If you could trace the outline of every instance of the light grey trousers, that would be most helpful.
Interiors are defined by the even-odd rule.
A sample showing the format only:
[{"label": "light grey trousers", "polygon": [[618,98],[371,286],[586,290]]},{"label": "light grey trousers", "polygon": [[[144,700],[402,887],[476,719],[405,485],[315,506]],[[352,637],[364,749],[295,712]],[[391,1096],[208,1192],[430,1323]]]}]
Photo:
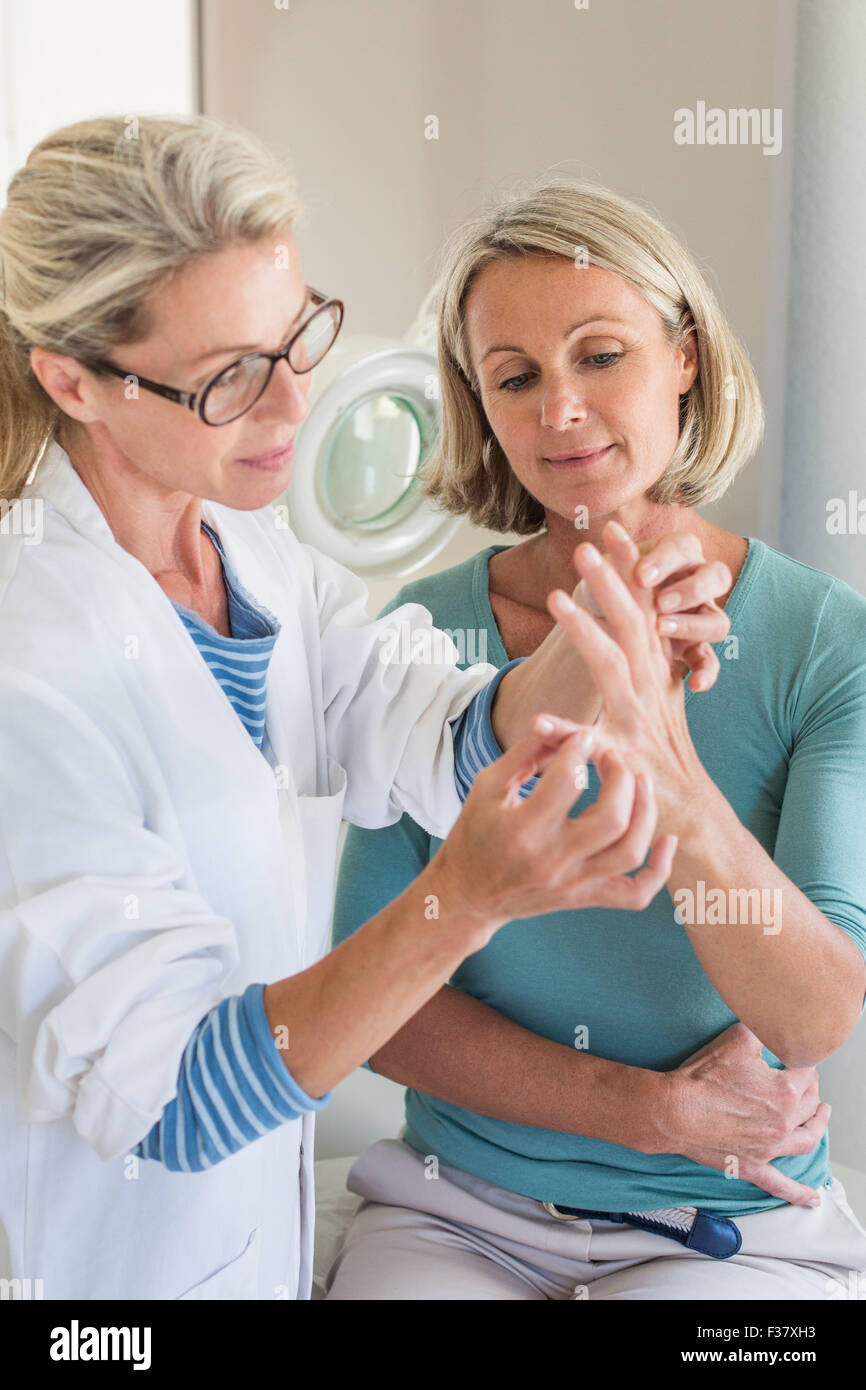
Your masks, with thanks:
[{"label": "light grey trousers", "polygon": [[866,1232],[852,1211],[837,1179],[821,1188],[822,1204],[812,1209],[787,1204],[751,1215],[732,1217],[743,1236],[738,1254],[723,1261],[688,1249],[668,1237],[631,1226],[591,1219],[560,1220],[536,1201],[444,1164],[435,1165],[400,1139],[377,1141],[361,1155],[350,1171],[346,1187],[364,1198],[330,1271],[326,1298],[342,1300],[613,1300],[866,1299]]}]

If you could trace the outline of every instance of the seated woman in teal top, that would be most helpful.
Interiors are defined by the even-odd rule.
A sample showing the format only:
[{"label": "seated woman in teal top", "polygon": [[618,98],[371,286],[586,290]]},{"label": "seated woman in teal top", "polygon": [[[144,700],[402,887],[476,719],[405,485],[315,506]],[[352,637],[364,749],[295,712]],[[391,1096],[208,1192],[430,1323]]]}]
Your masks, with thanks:
[{"label": "seated woman in teal top", "polygon": [[[563,1205],[622,1212],[690,1205],[733,1217],[779,1207],[830,1181],[828,1142],[814,1084],[777,1147],[757,1142],[757,1100],[746,1123],[748,1083],[731,1058],[775,1081],[770,1067],[811,1068],[839,1047],[861,1017],[866,979],[866,601],[843,583],[765,545],[724,531],[694,509],[721,496],[759,443],[764,415],[753,370],[691,257],[655,218],[607,191],[559,179],[457,232],[444,253],[439,331],[443,425],[425,487],[445,507],[491,529],[532,537],[516,546],[492,546],[453,570],[406,584],[384,613],[411,599],[427,606],[437,627],[449,630],[464,660],[503,664],[532,653],[555,627],[551,590],[573,591],[573,549],[586,539],[611,552],[613,519],[641,544],[673,532],[665,571],[645,577],[655,631],[664,633],[662,595],[678,591],[669,607],[702,611],[702,575],[721,562],[730,570],[729,635],[717,646],[721,670],[711,691],[684,688],[684,718],[704,778],[695,801],[676,804],[676,770],[654,766],[660,831],[681,837],[668,885],[643,912],[591,909],[512,921],[462,964],[454,978],[367,1065],[407,1084],[405,1142],[421,1153],[517,1193]],[[386,830],[348,829],[338,880],[334,940],[338,944],[402,891],[441,846],[406,816]],[[588,657],[585,722],[612,717],[616,697],[598,693],[598,670]],[[685,582],[676,534],[699,538],[708,567]],[[704,1076],[687,1059],[718,1039],[718,1067]],[[572,814],[592,803],[600,786],[593,766]],[[671,1076],[682,1078],[688,1102],[670,1110]],[[689,637],[689,619],[679,615],[675,641]]]}]

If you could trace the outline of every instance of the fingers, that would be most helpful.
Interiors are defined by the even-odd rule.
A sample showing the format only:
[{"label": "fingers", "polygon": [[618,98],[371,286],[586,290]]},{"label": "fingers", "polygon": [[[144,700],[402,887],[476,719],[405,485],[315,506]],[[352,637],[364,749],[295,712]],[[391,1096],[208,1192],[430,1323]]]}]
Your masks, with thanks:
[{"label": "fingers", "polygon": [[[477,786],[482,795],[501,798],[509,793],[517,793],[520,787],[542,767],[547,765],[551,760],[552,736],[536,732],[510,748],[498,759],[477,773],[472,789]],[[569,732],[574,741],[572,752],[576,757],[585,756],[584,745],[588,751],[593,729],[573,724]],[[560,742],[565,731],[560,731],[559,738]]]},{"label": "fingers", "polygon": [[576,734],[568,733],[562,738],[557,752],[548,761],[542,778],[524,802],[523,815],[548,824],[552,833],[558,830],[571,808],[582,795],[588,784],[588,771],[585,759],[589,752],[591,741],[583,731]]},{"label": "fingers", "polygon": [[[599,625],[562,590],[554,590],[547,597],[548,610],[563,630],[586,664],[599,693],[607,704],[608,709],[621,711],[626,704],[636,702],[631,670],[625,651]],[[644,628],[644,620],[635,606],[636,619]],[[613,580],[624,589],[618,575],[612,575]]]},{"label": "fingers", "polygon": [[[563,739],[570,734],[582,732],[585,738],[584,756],[591,754],[595,761],[595,755],[607,748],[619,747],[600,724],[585,726],[560,716],[545,712],[535,716],[532,721],[532,730],[554,749],[558,748]],[[623,753],[627,750],[620,749]]]},{"label": "fingers", "polygon": [[[577,842],[576,855],[585,865],[582,871],[599,879],[630,873],[644,863],[657,820],[657,808],[651,780],[636,765],[632,769],[635,779],[630,821],[618,839],[608,840],[601,849],[587,858],[588,836],[597,834],[600,839],[615,833],[616,818],[623,810],[619,803],[611,803],[611,819],[596,828],[591,813],[595,807],[587,808],[572,824]],[[676,838],[665,837],[671,844],[660,843],[652,849],[655,856],[641,875],[609,886],[610,901],[600,905],[632,907],[649,891],[646,902],[650,902],[669,877]],[[598,767],[601,790],[595,806],[601,804],[606,788],[622,788],[619,759],[629,768],[631,751],[613,743],[599,727],[593,726],[589,755]],[[549,739],[560,739],[577,726],[561,717],[544,714],[536,717],[532,726],[537,729],[543,721],[550,727]],[[614,761],[602,761],[604,753],[614,753]],[[540,788],[536,788],[529,800],[538,798]],[[754,1040],[759,1051],[761,1044]]]},{"label": "fingers", "polygon": [[699,611],[693,612],[676,611],[670,614],[659,614],[656,619],[656,628],[659,633],[678,641],[687,641],[691,644],[722,642],[730,630],[730,619],[724,611],[705,604]]},{"label": "fingers", "polygon": [[770,1194],[794,1205],[815,1206],[820,1204],[820,1198],[814,1189],[791,1179],[768,1163],[761,1165],[741,1165],[740,1176],[756,1185]]},{"label": "fingers", "polygon": [[610,521],[604,527],[602,533],[609,561],[614,567],[642,610],[652,612],[655,606],[653,593],[637,585],[635,578],[635,571],[641,555],[640,549],[627,532],[618,522]]},{"label": "fingers", "polygon": [[[651,782],[642,772],[635,776],[634,799],[629,822],[623,835],[586,861],[585,869],[593,878],[627,874],[639,868],[645,862],[657,821],[657,808]],[[590,808],[583,814],[588,817]],[[603,785],[599,800],[604,792]]]},{"label": "fingers", "polygon": [[814,1113],[819,1098],[818,1091],[820,1079],[817,1067],[786,1067],[783,1072],[777,1071],[777,1075],[784,1078],[786,1083],[795,1087],[799,1087],[799,1101],[801,1108],[797,1122],[799,1124]]},{"label": "fingers", "polygon": [[[659,639],[654,627],[649,628],[643,607],[632,594],[613,564],[604,562],[600,554],[592,544],[584,542],[577,547],[574,554],[575,564],[581,579],[585,581],[587,589],[610,625],[611,634],[625,653],[636,685],[651,678],[653,655],[662,656]],[[632,542],[626,537],[625,543],[637,553]]]},{"label": "fingers", "polygon": [[679,657],[689,669],[689,688],[694,691],[706,691],[713,686],[720,672],[720,662],[712,647],[705,643],[699,643],[680,652]]},{"label": "fingers", "polygon": [[635,800],[635,776],[616,750],[609,748],[597,755],[596,762],[602,786],[595,803],[562,829],[573,844],[575,858],[583,861],[591,858],[622,839],[630,828]]},{"label": "fingers", "polygon": [[652,902],[669,878],[672,868],[678,840],[676,836],[666,835],[661,837],[652,848],[648,865],[633,877],[621,877],[608,879],[593,896],[594,905],[633,911],[642,911]]},{"label": "fingers", "polygon": [[796,1104],[793,1120],[794,1125],[801,1126],[808,1122],[816,1113],[820,1105],[819,1078],[816,1071],[814,1080],[805,1087]]},{"label": "fingers", "polygon": [[821,1102],[815,1111],[804,1123],[791,1129],[785,1140],[779,1142],[773,1154],[773,1158],[794,1155],[804,1155],[812,1152],[821,1140],[828,1126],[831,1108],[826,1102]]},{"label": "fingers", "polygon": [[[704,563],[700,540],[689,532],[677,533],[637,545],[619,523],[610,520],[601,532],[608,551],[601,558],[617,573],[645,620],[653,613],[655,632],[660,639],[662,652],[677,680],[689,673],[688,686],[693,692],[710,690],[720,674],[720,663],[710,644],[723,641],[730,629],[730,618],[714,601],[730,587],[732,575],[723,562]],[[633,627],[633,646],[623,641],[624,610],[612,612],[610,598],[605,606],[598,600],[605,584],[600,575],[590,587],[587,573],[581,568],[582,577],[573,598],[620,642],[627,654],[636,686],[643,679],[637,623]],[[647,588],[647,578],[638,579],[647,563],[656,574],[655,586],[667,577],[671,581],[666,587]],[[586,554],[586,548],[576,551],[575,560]]]},{"label": "fingers", "polygon": [[674,575],[666,586],[656,588],[656,607],[661,612],[683,609],[694,609],[705,603],[713,603],[730,589],[732,582],[732,575],[728,566],[722,561],[700,563],[688,573]]},{"label": "fingers", "polygon": [[624,570],[630,567],[642,587],[648,585],[647,573],[656,568],[654,607],[658,613],[657,630],[660,634],[692,644],[721,642],[730,630],[730,618],[714,601],[728,592],[732,582],[731,570],[722,561],[703,563],[702,547],[697,537],[689,533],[676,533],[661,538],[643,554],[619,523],[609,521],[602,534],[620,575],[627,580]]},{"label": "fingers", "polygon": [[660,537],[642,556],[637,567],[637,582],[645,587],[654,587],[680,571],[703,563],[704,557],[701,543],[697,536],[690,532],[678,531]]}]

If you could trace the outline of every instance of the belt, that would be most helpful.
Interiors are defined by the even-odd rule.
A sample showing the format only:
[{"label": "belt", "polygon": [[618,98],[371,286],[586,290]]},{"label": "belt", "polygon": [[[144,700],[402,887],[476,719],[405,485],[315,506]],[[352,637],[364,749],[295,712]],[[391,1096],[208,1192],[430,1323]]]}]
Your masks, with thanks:
[{"label": "belt", "polygon": [[726,1259],[736,1254],[742,1246],[741,1231],[731,1219],[696,1208],[660,1209],[648,1212],[620,1212],[600,1211],[573,1207],[542,1201],[541,1204],[549,1214],[560,1220],[594,1219],[632,1225],[672,1239],[686,1247],[716,1259]]}]

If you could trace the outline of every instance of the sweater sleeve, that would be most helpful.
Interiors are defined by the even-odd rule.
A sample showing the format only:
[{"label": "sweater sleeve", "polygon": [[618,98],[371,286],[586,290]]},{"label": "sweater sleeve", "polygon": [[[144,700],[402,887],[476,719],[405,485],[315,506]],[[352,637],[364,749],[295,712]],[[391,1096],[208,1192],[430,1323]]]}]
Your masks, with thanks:
[{"label": "sweater sleeve", "polygon": [[263,1004],[264,984],[254,983],[241,994],[224,999],[204,1016],[196,1027],[184,1051],[179,1071],[177,1093],[147,1135],[130,1151],[137,1156],[161,1161],[170,1171],[204,1171],[281,1124],[297,1119],[305,1112],[321,1110],[331,1098],[330,1091],[317,1100],[308,1096],[293,1079],[280,1056]]},{"label": "sweater sleeve", "polygon": [[774,853],[775,862],[829,920],[850,936],[866,959],[866,818],[863,813],[863,751],[866,746],[866,604],[839,581],[834,581],[825,601],[810,652],[799,673],[794,736]]},{"label": "sweater sleeve", "polygon": [[[484,767],[499,759],[504,754],[494,734],[490,714],[496,689],[503,676],[527,658],[517,658],[501,667],[489,683],[481,689],[453,726],[455,773],[455,781],[461,801],[465,801],[475,776]],[[534,776],[521,786],[519,794],[523,799],[530,794],[539,779]]]}]

